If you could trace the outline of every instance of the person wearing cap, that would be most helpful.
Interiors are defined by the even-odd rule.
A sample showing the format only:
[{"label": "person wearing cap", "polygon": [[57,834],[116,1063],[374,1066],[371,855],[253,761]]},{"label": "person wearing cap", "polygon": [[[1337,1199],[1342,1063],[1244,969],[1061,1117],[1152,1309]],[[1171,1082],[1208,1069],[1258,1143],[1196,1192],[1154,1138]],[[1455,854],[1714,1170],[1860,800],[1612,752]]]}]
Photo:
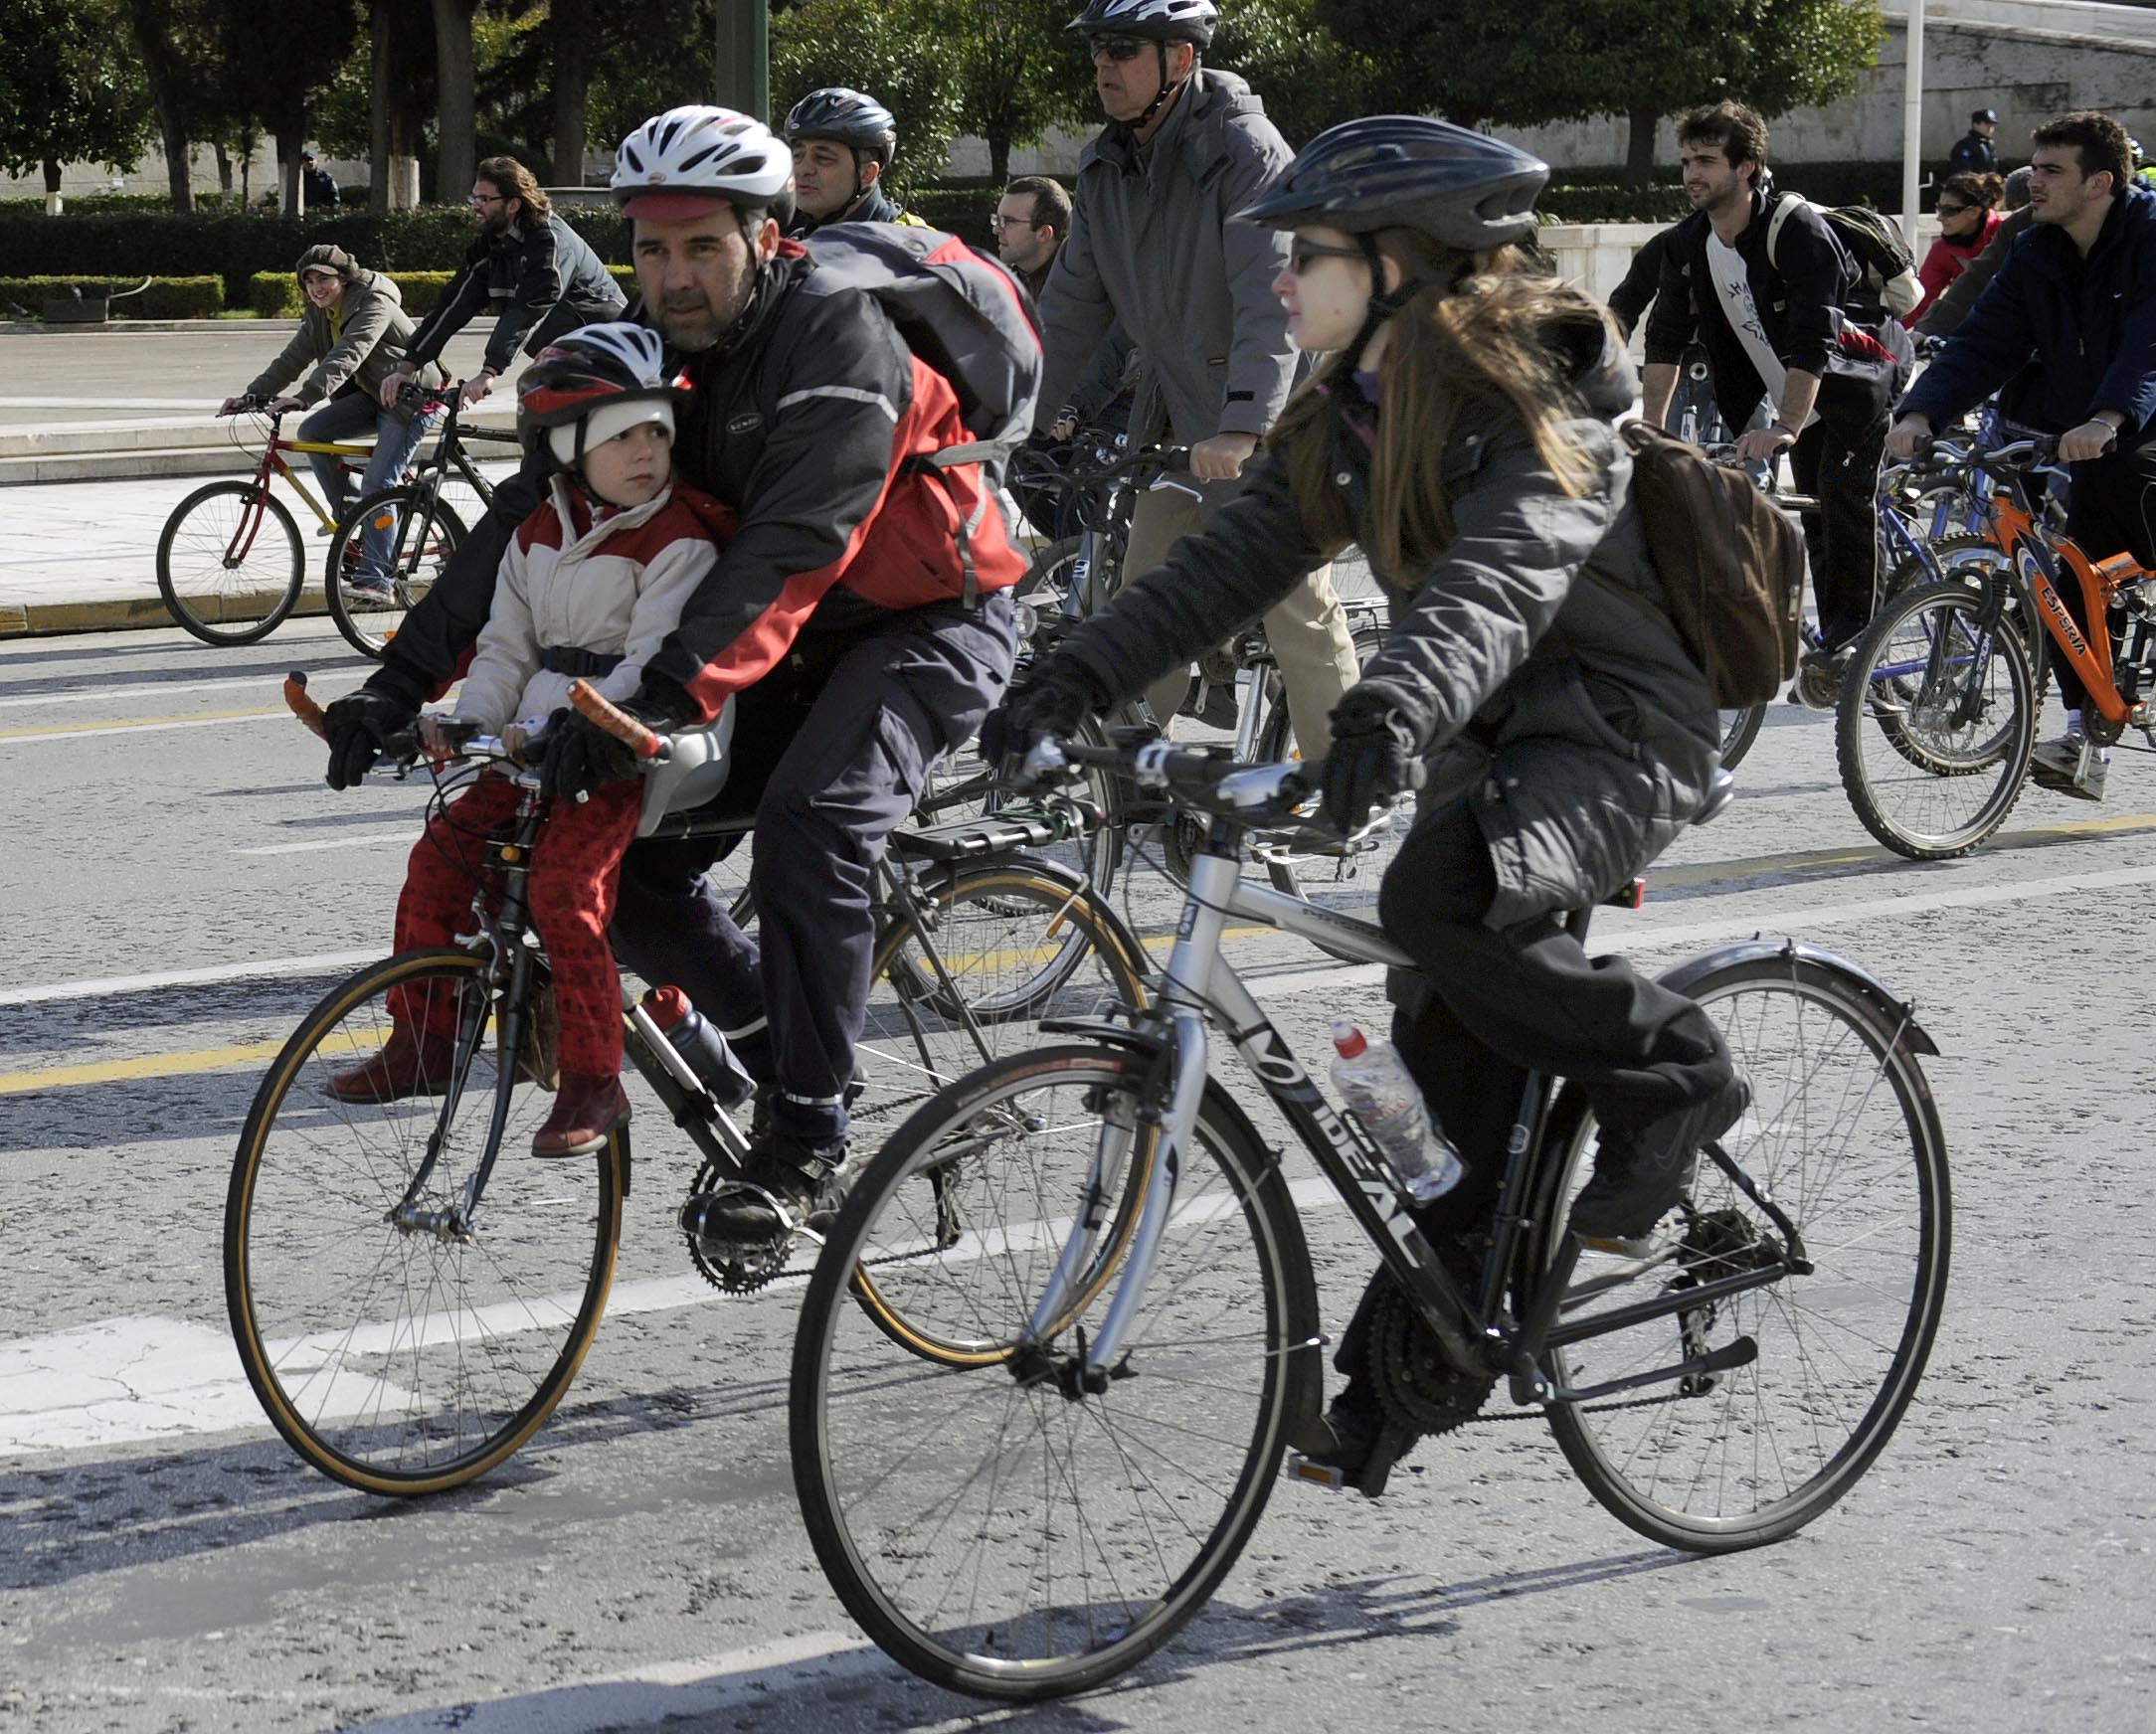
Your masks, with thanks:
[{"label": "person wearing cap", "polygon": [[[270,414],[313,410],[297,427],[296,437],[309,442],[341,442],[373,434],[374,449],[358,487],[362,496],[396,482],[430,426],[413,405],[382,401],[384,384],[396,378],[415,329],[395,282],[385,273],[366,269],[341,248],[320,243],[305,250],[294,266],[306,303],[297,331],[279,354],[246,389],[245,397],[267,399]],[[395,519],[372,523],[362,537],[363,563],[351,587],[364,592],[387,592],[387,560]],[[351,474],[333,453],[306,454],[333,517],[340,517],[353,498]],[[232,396],[219,405],[218,415],[235,414],[243,400]],[[442,384],[440,369],[431,369],[428,384]]]},{"label": "person wearing cap", "polygon": [[304,149],[301,154],[301,177],[303,188],[303,205],[306,210],[324,209],[335,210],[340,202],[339,188],[333,176],[318,166],[315,152]]},{"label": "person wearing cap", "polygon": [[[1007,682],[1017,652],[1011,592],[1027,566],[979,463],[932,470],[916,457],[973,441],[950,380],[915,356],[874,294],[818,264],[812,246],[785,238],[792,154],[759,120],[725,108],[690,104],[653,117],[622,140],[612,183],[630,223],[642,305],[691,385],[673,448],[676,474],[739,514],[739,528],[621,707],[661,733],[710,720],[731,697],[737,718],[723,810],[753,813],[757,937],[743,935],[704,878],[728,840],[638,841],[626,853],[612,939],[617,956],[651,982],[678,984],[761,1085],[745,1186],[692,1198],[689,1230],[712,1248],[768,1245],[834,1209],[842,1188],[854,1047],[864,1025],[872,964],[871,873],[889,835],[910,812],[935,762],[966,743]],[[498,559],[512,526],[539,502],[548,454],[508,480],[393,639],[366,685],[326,709],[333,787],[363,777],[382,741],[448,685],[486,618]],[[548,785],[561,793],[605,787],[634,773],[626,748],[574,717],[549,755]]]},{"label": "person wearing cap", "polygon": [[896,126],[890,111],[873,97],[847,87],[826,87],[809,92],[790,109],[784,126],[794,165],[796,218],[788,233],[799,239],[826,224],[845,222],[883,222],[927,227],[891,199],[881,184],[895,154]]},{"label": "person wearing cap", "polygon": [[1967,173],[1985,175],[1997,173],[1997,159],[1993,141],[1998,118],[1995,109],[1984,107],[1971,112],[1969,131],[1955,143],[1949,154],[1948,174]]},{"label": "person wearing cap", "polygon": [[[451,752],[463,733],[497,734],[514,753],[568,716],[572,684],[584,679],[610,700],[627,699],[718,557],[714,538],[731,519],[724,506],[675,482],[669,458],[679,390],[667,369],[658,335],[637,325],[592,324],[542,351],[519,381],[519,435],[530,445],[543,440],[557,466],[545,500],[520,526],[501,560],[488,613],[451,714],[421,719],[422,740],[434,753]],[[571,1156],[598,1149],[630,1113],[620,1079],[624,1048],[619,975],[607,942],[622,863],[639,819],[641,785],[624,780],[551,806],[532,858],[527,896],[550,968],[557,1017],[555,1101],[531,1147],[537,1156]],[[491,768],[430,821],[410,856],[393,935],[397,952],[450,946],[469,923],[473,883],[485,878],[487,838],[514,818],[523,790]],[[443,1003],[403,1003],[391,995],[392,1032],[380,1050],[327,1078],[328,1094],[341,1101],[378,1103],[437,1093],[454,1073],[456,1010]]]},{"label": "person wearing cap", "polygon": [[[1270,284],[1286,256],[1286,238],[1257,227],[1230,227],[1229,218],[1285,167],[1292,153],[1244,80],[1201,64],[1219,18],[1213,0],[1093,0],[1068,27],[1087,41],[1106,126],[1081,152],[1071,232],[1050,272],[1040,308],[1046,365],[1036,431],[1057,428],[1113,323],[1144,358],[1146,376],[1129,425],[1133,448],[1158,441],[1188,445],[1195,490],[1171,485],[1140,493],[1126,545],[1124,572],[1133,579],[1162,564],[1176,541],[1212,520],[1239,492],[1241,475],[1304,366]],[[1308,757],[1324,753],[1329,711],[1355,678],[1354,646],[1327,565],[1323,564],[1270,609],[1262,625],[1282,676],[1297,741]],[[1188,676],[1170,673],[1148,695],[1157,718],[1168,726],[1192,688]],[[1208,720],[1233,722],[1231,669],[1206,712]],[[1242,622],[1222,619],[1215,644]]]},{"label": "person wearing cap", "polygon": [[[1012,755],[1133,694],[1205,641],[1218,619],[1255,616],[1328,553],[1359,541],[1392,602],[1386,639],[1333,714],[1333,745],[1319,776],[1323,815],[1343,831],[1419,782],[1418,813],[1380,887],[1379,921],[1418,968],[1394,975],[1394,1041],[1467,1174],[1416,1220],[1451,1270],[1471,1271],[1485,1252],[1527,1072],[1560,1075],[1586,1095],[1601,1132],[1593,1176],[1572,1207],[1573,1230],[1614,1245],[1647,1237],[1682,1197],[1693,1152],[1735,1122],[1747,1097],[1724,1042],[1702,1008],[1608,954],[1590,959],[1560,918],[1606,896],[1664,849],[1708,801],[1717,768],[1718,716],[1705,678],[1671,624],[1631,491],[1631,461],[1611,423],[1632,407],[1635,380],[1613,326],[1582,293],[1535,270],[1524,249],[1548,167],[1508,142],[1417,115],[1351,120],[1317,137],[1242,216],[1291,240],[1275,284],[1299,343],[1329,359],[1287,404],[1241,497],[1031,666],[984,730],[984,751]],[[1392,1424],[1368,1377],[1368,1298],[1339,1348],[1348,1383],[1328,1412],[1336,1447],[1317,1457],[1372,1497],[1415,1435]]]},{"label": "person wearing cap", "polygon": [[[481,312],[491,309],[494,319],[480,369],[464,383],[460,400],[467,405],[482,400],[513,361],[519,347],[534,356],[565,333],[585,324],[619,319],[627,298],[590,245],[556,213],[529,169],[510,156],[487,158],[478,165],[467,200],[476,232],[454,276],[419,328],[402,371],[406,378],[438,357],[450,338]],[[384,388],[390,394],[402,388],[400,380]]]}]

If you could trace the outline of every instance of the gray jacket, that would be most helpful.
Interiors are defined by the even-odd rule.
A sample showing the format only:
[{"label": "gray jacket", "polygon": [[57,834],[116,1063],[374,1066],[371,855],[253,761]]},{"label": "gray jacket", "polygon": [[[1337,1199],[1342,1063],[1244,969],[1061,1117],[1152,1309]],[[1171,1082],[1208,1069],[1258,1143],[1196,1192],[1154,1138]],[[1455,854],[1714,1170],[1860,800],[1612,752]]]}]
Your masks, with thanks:
[{"label": "gray jacket", "polygon": [[[286,389],[310,409],[350,386],[374,399],[403,356],[415,330],[414,322],[404,311],[398,286],[384,273],[358,268],[347,279],[334,334],[328,313],[308,302],[297,329],[285,348],[248,387],[249,394],[269,396]],[[441,383],[440,369],[427,369],[422,377],[429,386]],[[409,421],[414,410],[398,410],[399,419]],[[298,379],[311,363],[313,371]]]},{"label": "gray jacket", "polygon": [[1275,420],[1295,379],[1299,359],[1288,337],[1286,315],[1270,286],[1287,258],[1289,239],[1283,232],[1227,224],[1288,164],[1292,154],[1247,85],[1234,75],[1199,68],[1148,148],[1141,152],[1127,126],[1111,124],[1081,154],[1070,240],[1059,250],[1041,305],[1045,360],[1036,427],[1046,430],[1071,397],[1111,322],[1118,321],[1147,361],[1176,437],[1185,444],[1226,431],[1262,434]]},{"label": "gray jacket", "polygon": [[[1606,418],[1624,414],[1635,396],[1630,367],[1595,317],[1551,336],[1570,358],[1586,415],[1570,423],[1567,436],[1594,457],[1601,477],[1579,500],[1566,497],[1511,411],[1492,410],[1458,433],[1446,452],[1457,535],[1442,556],[1407,580],[1379,573],[1393,601],[1393,627],[1361,679],[1415,721],[1429,743],[1424,811],[1465,800],[1487,836],[1499,889],[1487,921],[1500,928],[1608,895],[1659,853],[1699,812],[1717,765],[1718,717],[1704,678],[1659,610],[1665,603],[1630,496],[1631,462]],[[1112,696],[1130,695],[1263,612],[1324,557],[1305,529],[1281,458],[1270,453],[1255,463],[1247,487],[1203,535],[1183,538],[1168,561],[1071,635],[1064,647]],[[1353,518],[1369,542],[1367,448],[1352,433],[1336,442]]]}]

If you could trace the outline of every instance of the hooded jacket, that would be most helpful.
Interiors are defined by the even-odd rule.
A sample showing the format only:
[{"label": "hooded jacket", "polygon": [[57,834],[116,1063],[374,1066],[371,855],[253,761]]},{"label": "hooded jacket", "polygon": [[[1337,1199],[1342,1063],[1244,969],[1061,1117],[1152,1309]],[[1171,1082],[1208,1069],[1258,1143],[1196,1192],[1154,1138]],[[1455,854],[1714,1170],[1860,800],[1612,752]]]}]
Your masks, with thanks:
[{"label": "hooded jacket", "polygon": [[1076,181],[1071,232],[1051,270],[1040,310],[1046,362],[1035,429],[1045,432],[1071,396],[1112,322],[1118,322],[1146,360],[1178,442],[1187,444],[1228,431],[1261,435],[1275,421],[1297,376],[1299,358],[1287,334],[1287,315],[1270,286],[1289,255],[1290,237],[1270,229],[1228,223],[1291,161],[1291,152],[1244,80],[1202,67],[1194,72],[1149,146],[1139,147],[1129,126],[1113,123],[1084,148]]},{"label": "hooded jacket", "polygon": [[2070,236],[2058,225],[2034,224],[2014,241],[2004,264],[1933,365],[1904,397],[1896,412],[1924,414],[1935,428],[1945,428],[2013,378],[2033,358],[2043,367],[2015,412],[2016,419],[2051,432],[2064,432],[2105,409],[2124,415],[2120,444],[2134,444],[2156,420],[2156,194],[2136,186],[2117,197],[2085,260]]},{"label": "hooded jacket", "polygon": [[459,270],[414,336],[408,352],[419,362],[435,361],[450,337],[491,306],[496,322],[485,346],[483,365],[499,376],[511,365],[521,340],[526,353],[535,355],[557,336],[580,325],[619,318],[626,306],[626,296],[589,245],[560,216],[551,214],[540,224],[477,237],[467,249]]},{"label": "hooded jacket", "polygon": [[[249,395],[271,396],[288,388],[308,409],[350,388],[374,398],[403,358],[416,327],[402,308],[401,292],[388,275],[361,267],[343,249],[323,243],[306,249],[295,265],[295,275],[314,267],[335,269],[346,285],[334,316],[308,301],[294,335],[281,352],[247,388]],[[439,368],[422,370],[422,382],[433,387],[444,382]],[[402,407],[391,413],[407,424],[418,411]],[[312,372],[298,380],[311,363]]]},{"label": "hooded jacket", "polygon": [[[1450,546],[1420,573],[1377,573],[1392,601],[1391,629],[1360,680],[1413,720],[1428,742],[1424,807],[1466,800],[1488,841],[1499,889],[1486,921],[1499,928],[1607,896],[1669,844],[1705,803],[1717,763],[1719,720],[1705,680],[1662,613],[1666,604],[1630,494],[1631,462],[1607,419],[1628,412],[1636,393],[1630,364],[1583,299],[1579,316],[1550,331],[1581,400],[1565,435],[1594,460],[1598,478],[1581,499],[1566,497],[1510,409],[1463,419],[1443,456],[1457,532]],[[1249,485],[1205,534],[1182,539],[1167,561],[1068,637],[1064,647],[1112,697],[1134,693],[1258,616],[1326,556],[1306,531],[1283,460],[1270,451],[1255,464]],[[1348,383],[1341,412],[1349,429],[1334,453],[1359,539],[1370,546],[1369,445],[1352,428],[1384,414]]]}]

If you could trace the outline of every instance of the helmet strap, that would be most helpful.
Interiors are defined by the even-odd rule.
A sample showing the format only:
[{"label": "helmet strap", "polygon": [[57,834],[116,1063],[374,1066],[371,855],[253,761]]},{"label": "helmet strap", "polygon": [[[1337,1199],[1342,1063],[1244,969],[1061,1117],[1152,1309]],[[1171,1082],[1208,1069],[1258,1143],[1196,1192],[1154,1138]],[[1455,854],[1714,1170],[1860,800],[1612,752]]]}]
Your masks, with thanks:
[{"label": "helmet strap", "polygon": [[[1164,39],[1156,42],[1162,87],[1154,99],[1136,119],[1129,123],[1134,132],[1142,130],[1151,123],[1158,112],[1171,99],[1188,80],[1169,81],[1167,54],[1168,42]],[[1195,60],[1193,56],[1193,72],[1195,68]]]}]

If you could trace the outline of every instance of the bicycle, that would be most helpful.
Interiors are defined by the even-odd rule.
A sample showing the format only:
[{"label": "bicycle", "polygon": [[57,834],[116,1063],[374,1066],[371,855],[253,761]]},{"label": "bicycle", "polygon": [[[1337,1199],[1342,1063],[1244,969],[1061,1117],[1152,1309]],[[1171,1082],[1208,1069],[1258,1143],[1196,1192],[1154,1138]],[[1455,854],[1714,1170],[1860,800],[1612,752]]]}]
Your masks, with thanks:
[{"label": "bicycle", "polygon": [[[526,1147],[546,1110],[548,969],[524,898],[531,857],[548,811],[534,773],[511,761],[496,738],[463,740],[462,759],[512,778],[522,796],[514,822],[485,845],[499,901],[475,889],[473,934],[454,947],[394,954],[343,979],[303,1019],[264,1077],[243,1127],[226,1198],[224,1253],[229,1319],[251,1384],[273,1426],[306,1463],[345,1485],[380,1495],[416,1495],[462,1485],[505,1461],[544,1424],[577,1374],[606,1306],[632,1164],[629,1125],[591,1157],[541,1162]],[[1082,880],[1021,851],[1058,835],[1075,812],[1046,802],[1031,815],[899,835],[877,878],[873,991],[856,1059],[855,1132],[864,1149],[937,1089],[1028,1036],[1041,1016],[1145,998],[1143,954]],[[624,995],[627,1057],[701,1158],[691,1196],[739,1176],[749,1137],[737,1119],[746,1077],[706,1081],[675,1050],[646,1006]],[[437,1093],[389,1104],[347,1103],[329,1092],[328,1074],[380,1049],[397,1021],[455,1031],[454,1058]],[[663,786],[646,790],[645,830],[662,838],[709,834],[707,814],[657,809],[707,797],[712,734],[674,736]],[[721,1293],[746,1294],[779,1276],[793,1248],[713,1249],[685,1234],[691,1265]],[[421,760],[412,734],[390,744],[395,776]],[[286,699],[312,725],[320,721],[295,674]],[[614,717],[642,745],[657,743],[601,701],[594,718]],[[903,1309],[885,1304],[879,1328],[906,1330]]]},{"label": "bicycle", "polygon": [[[1229,1570],[1261,1515],[1284,1458],[1295,1479],[1336,1482],[1306,1457],[1334,1444],[1323,1419],[1323,1333],[1307,1234],[1343,1208],[1395,1280],[1372,1330],[1372,1371],[1392,1415],[1427,1433],[1466,1425],[1501,1384],[1517,1409],[1542,1412],[1573,1471],[1613,1516],[1659,1543],[1706,1554],[1759,1545],[1793,1533],[1843,1496],[1888,1442],[1918,1383],[1944,1299],[1951,1226],[1944,1135],[1917,1056],[1938,1052],[1909,1007],[1862,967],[1797,941],[1756,940],[1697,956],[1663,978],[1709,1008],[1755,1094],[1751,1111],[1703,1156],[1681,1210],[1639,1260],[1585,1252],[1565,1221],[1592,1159],[1594,1121],[1578,1088],[1536,1076],[1525,1088],[1487,1257],[1457,1274],[1436,1254],[1363,1127],[1336,1110],[1217,948],[1230,918],[1352,945],[1365,961],[1400,968],[1410,960],[1376,929],[1244,882],[1244,838],[1294,818],[1303,791],[1294,767],[1249,768],[1157,744],[1133,751],[1041,746],[1027,766],[1052,779],[1064,761],[1172,789],[1211,815],[1174,950],[1152,1007],[1133,1018],[1044,1024],[1062,1043],[992,1063],[920,1108],[858,1179],[819,1256],[797,1326],[789,1430],[798,1491],[818,1561],[848,1611],[893,1658],[934,1682],[991,1698],[1040,1699],[1089,1688],[1134,1665],[1189,1620]],[[1294,1181],[1209,1059],[1210,1028],[1220,1028],[1319,1170]],[[975,1344],[973,1363],[919,1354],[874,1328],[854,1300],[866,1272],[884,1300]],[[958,1246],[942,1245],[920,1207],[921,1180],[960,1163],[999,1184],[967,1191],[978,1228]]]},{"label": "bicycle", "polygon": [[[1852,653],[1837,714],[1837,763],[1853,808],[1872,836],[1910,859],[1938,860],[1966,854],[1997,830],[2016,804],[2032,761],[2043,698],[2046,636],[2085,684],[2084,729],[2097,746],[2115,745],[2129,724],[2156,736],[2156,579],[2126,554],[2095,562],[2048,521],[2047,507],[2032,495],[2030,478],[2053,469],[2054,442],[2028,438],[1992,449],[1934,455],[1942,468],[1991,478],[1989,540],[1958,553],[1938,579],[1902,594],[1880,612]],[[2083,635],[2061,600],[2060,587],[2075,584],[2096,628]]]},{"label": "bicycle", "polygon": [[[369,444],[285,439],[278,433],[283,415],[266,415],[267,397],[240,398],[235,415],[250,415],[268,432],[252,478],[213,481],[179,501],[161,531],[155,558],[158,589],[175,621],[201,640],[221,647],[259,642],[287,617],[299,600],[304,580],[303,540],[290,510],[272,493],[272,482],[279,479],[305,503],[325,534],[338,533],[338,522],[287,460],[287,453],[336,455],[350,471],[359,472],[373,452]],[[236,445],[250,443],[236,419],[232,432]]]},{"label": "bicycle", "polygon": [[[378,661],[407,613],[432,587],[469,527],[443,491],[452,478],[468,489],[481,513],[491,503],[494,488],[463,448],[471,440],[518,444],[514,431],[460,426],[461,393],[453,382],[437,392],[411,384],[403,395],[423,416],[445,411],[434,448],[403,480],[358,499],[342,514],[334,529],[323,572],[329,611],[347,642]],[[369,534],[388,544],[371,557],[365,547]]]}]

